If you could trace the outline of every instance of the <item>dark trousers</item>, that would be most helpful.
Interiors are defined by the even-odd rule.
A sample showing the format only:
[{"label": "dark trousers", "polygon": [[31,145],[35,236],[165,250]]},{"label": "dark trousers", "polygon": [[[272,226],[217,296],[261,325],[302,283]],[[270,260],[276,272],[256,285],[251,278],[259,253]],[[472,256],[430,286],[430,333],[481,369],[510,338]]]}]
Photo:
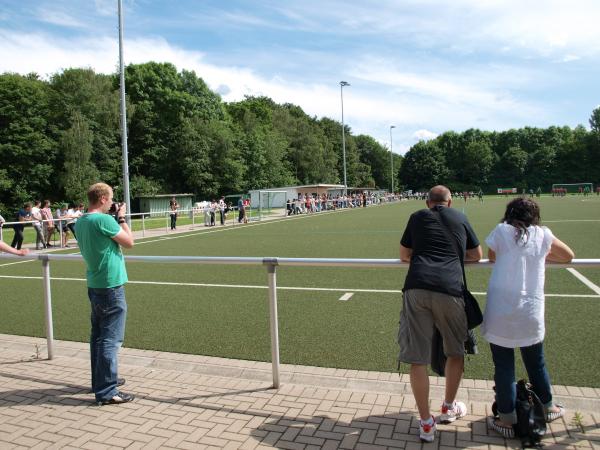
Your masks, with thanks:
[{"label": "dark trousers", "polygon": [[[517,423],[514,414],[516,402],[516,393],[514,349],[490,344],[495,370],[494,379],[496,386],[496,399],[499,413],[502,420],[508,422]],[[552,405],[552,398],[550,380],[546,367],[542,342],[530,346],[519,348],[533,390],[538,396],[541,402],[547,407]]]},{"label": "dark trousers", "polygon": [[211,210],[210,215],[211,226],[214,226],[215,224],[215,213],[216,212],[212,211]]},{"label": "dark trousers", "polygon": [[12,241],[11,246],[12,247],[20,250],[23,243],[24,237],[23,231],[25,226],[21,225],[14,225],[14,237]]},{"label": "dark trousers", "polygon": [[170,214],[170,224],[171,230],[176,229],[177,214]]},{"label": "dark trousers", "polygon": [[109,400],[118,393],[117,385],[118,375],[118,352],[122,344],[124,337],[127,308],[123,286],[111,288],[87,288],[91,306],[91,325],[90,350],[92,387],[97,401],[105,401]]},{"label": "dark trousers", "polygon": [[76,239],[75,227],[75,223],[69,223],[68,225],[67,223],[67,227],[72,233],[74,238]]}]

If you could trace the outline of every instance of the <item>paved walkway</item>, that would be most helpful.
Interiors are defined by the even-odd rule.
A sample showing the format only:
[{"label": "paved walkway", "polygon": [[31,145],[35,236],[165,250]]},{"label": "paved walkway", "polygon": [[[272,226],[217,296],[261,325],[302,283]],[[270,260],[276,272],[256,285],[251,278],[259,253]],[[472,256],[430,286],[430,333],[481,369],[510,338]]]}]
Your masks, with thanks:
[{"label": "paved walkway", "polygon": [[[83,343],[56,341],[55,359],[45,360],[45,339],[0,334],[0,448],[78,448],[91,449],[114,448],[207,448],[354,449],[359,450],[392,448],[417,449],[479,448],[484,449],[518,448],[519,441],[507,441],[487,429],[485,421],[491,398],[490,382],[479,380],[464,380],[459,395],[469,406],[469,416],[450,425],[440,425],[435,444],[421,444],[417,438],[415,405],[406,382],[406,375],[302,366],[282,366],[282,385],[279,390],[271,389],[271,365],[266,363],[123,348],[120,358],[120,375],[128,379],[124,391],[136,394],[136,401],[123,405],[95,406],[89,387],[89,347]],[[546,449],[600,448],[600,414],[589,412],[598,409],[600,390],[565,387],[557,387],[557,397],[571,407],[565,419],[552,423],[545,439]],[[436,408],[442,397],[443,379],[432,377],[432,403]],[[581,428],[572,421],[574,411],[582,411]]]}]

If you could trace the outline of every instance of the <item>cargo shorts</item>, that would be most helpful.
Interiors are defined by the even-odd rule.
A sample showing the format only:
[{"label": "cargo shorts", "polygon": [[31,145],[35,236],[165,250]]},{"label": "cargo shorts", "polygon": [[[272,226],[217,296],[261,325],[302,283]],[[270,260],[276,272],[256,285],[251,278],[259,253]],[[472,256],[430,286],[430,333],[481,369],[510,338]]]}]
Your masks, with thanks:
[{"label": "cargo shorts", "polygon": [[400,321],[398,335],[398,343],[400,347],[399,361],[404,363],[429,365],[431,361],[432,340],[435,327],[439,330],[442,337],[444,354],[449,357],[464,356],[464,343],[467,338],[467,321],[464,309],[464,301],[462,297],[457,297],[443,293],[421,289],[410,289],[403,292],[403,307],[400,314]]}]

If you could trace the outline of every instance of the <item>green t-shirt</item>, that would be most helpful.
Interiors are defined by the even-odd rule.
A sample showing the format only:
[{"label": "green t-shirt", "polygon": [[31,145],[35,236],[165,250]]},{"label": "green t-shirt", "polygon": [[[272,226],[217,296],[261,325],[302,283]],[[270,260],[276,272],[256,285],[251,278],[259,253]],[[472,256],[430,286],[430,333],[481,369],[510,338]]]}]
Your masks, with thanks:
[{"label": "green t-shirt", "polygon": [[115,287],[125,284],[128,280],[123,256],[119,244],[112,239],[120,232],[121,228],[111,215],[99,213],[83,214],[76,222],[76,234],[80,250],[87,266],[86,272],[88,287],[95,288],[106,288]]}]

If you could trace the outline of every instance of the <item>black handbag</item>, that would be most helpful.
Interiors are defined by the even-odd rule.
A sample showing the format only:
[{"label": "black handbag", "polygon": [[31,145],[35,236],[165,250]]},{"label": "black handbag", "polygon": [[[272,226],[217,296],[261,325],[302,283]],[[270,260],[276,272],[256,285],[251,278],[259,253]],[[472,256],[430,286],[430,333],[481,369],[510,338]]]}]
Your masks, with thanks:
[{"label": "black handbag", "polygon": [[468,291],[463,257],[458,245],[458,243],[448,227],[444,223],[440,213],[437,211],[432,209],[431,211],[434,217],[446,232],[449,239],[453,244],[456,253],[460,261],[463,278],[463,295],[465,312],[467,317],[467,324],[469,330],[473,329],[480,325],[483,321],[483,315],[477,299]]}]

